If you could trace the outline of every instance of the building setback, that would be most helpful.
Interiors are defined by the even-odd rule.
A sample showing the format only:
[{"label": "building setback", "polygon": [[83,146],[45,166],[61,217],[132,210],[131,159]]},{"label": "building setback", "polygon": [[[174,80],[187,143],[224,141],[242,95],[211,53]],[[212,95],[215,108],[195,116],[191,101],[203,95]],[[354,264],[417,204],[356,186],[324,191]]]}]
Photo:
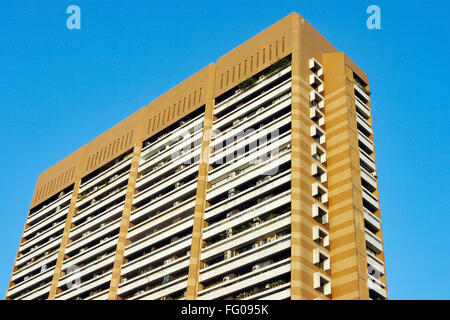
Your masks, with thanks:
[{"label": "building setback", "polygon": [[39,175],[5,299],[359,299],[387,299],[386,280],[368,77],[345,53],[339,52],[300,15],[292,13],[190,77]]}]

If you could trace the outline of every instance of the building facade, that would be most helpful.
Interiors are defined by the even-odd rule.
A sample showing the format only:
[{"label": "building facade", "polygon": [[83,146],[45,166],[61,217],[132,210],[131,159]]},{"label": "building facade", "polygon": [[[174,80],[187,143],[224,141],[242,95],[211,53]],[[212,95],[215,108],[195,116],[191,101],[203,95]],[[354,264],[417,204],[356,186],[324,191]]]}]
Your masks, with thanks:
[{"label": "building facade", "polygon": [[206,67],[39,175],[5,299],[230,299],[387,299],[385,268],[370,100],[367,75],[343,53],[338,51],[300,15],[292,13]]}]

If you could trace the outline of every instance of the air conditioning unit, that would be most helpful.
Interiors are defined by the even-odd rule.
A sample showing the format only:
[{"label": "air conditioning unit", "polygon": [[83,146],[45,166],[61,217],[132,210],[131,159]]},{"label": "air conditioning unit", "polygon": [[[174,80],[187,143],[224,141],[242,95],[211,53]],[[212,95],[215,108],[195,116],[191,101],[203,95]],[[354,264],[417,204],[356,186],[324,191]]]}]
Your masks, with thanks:
[{"label": "air conditioning unit", "polygon": [[172,261],[172,259],[167,259],[164,261],[164,265],[167,265],[171,263]]},{"label": "air conditioning unit", "polygon": [[255,264],[252,268],[252,271],[255,271],[260,269],[260,265],[258,263],[256,266]]},{"label": "air conditioning unit", "polygon": [[226,282],[231,280],[231,277],[229,276],[227,276],[223,278],[223,282]]},{"label": "air conditioning unit", "polygon": [[226,230],[226,237],[228,238],[232,236],[233,234],[233,230],[234,229],[230,228]]}]

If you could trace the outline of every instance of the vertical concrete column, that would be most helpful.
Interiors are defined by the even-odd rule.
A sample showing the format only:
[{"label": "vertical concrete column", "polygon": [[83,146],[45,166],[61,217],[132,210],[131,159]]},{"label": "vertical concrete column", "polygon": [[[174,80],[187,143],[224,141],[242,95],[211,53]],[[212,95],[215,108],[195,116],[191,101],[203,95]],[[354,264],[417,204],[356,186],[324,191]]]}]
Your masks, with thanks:
[{"label": "vertical concrete column", "polygon": [[69,239],[70,230],[72,227],[72,220],[75,213],[76,207],[76,203],[78,198],[78,194],[81,183],[83,169],[85,162],[85,149],[87,148],[83,147],[81,156],[75,169],[75,180],[74,185],[64,228],[57,258],[52,279],[49,293],[48,300],[54,300],[56,295],[58,292],[58,286],[59,278],[64,275],[61,271],[63,262],[65,258],[65,252]]},{"label": "vertical concrete column", "polygon": [[206,194],[208,177],[210,152],[210,147],[212,135],[213,114],[214,104],[214,86],[216,65],[212,64],[210,68],[209,81],[205,111],[202,142],[196,196],[192,237],[192,241],[190,253],[190,259],[188,275],[186,298],[188,300],[196,300],[199,287],[199,273],[201,261],[200,261],[202,245],[202,233],[204,225],[204,215],[206,204]]},{"label": "vertical concrete column", "polygon": [[302,39],[303,17],[295,15],[293,22],[292,80],[292,107],[291,134],[292,138],[291,159],[291,253],[291,300],[312,299],[316,296],[313,288],[312,253],[312,228],[311,215],[312,205],[311,184],[312,180],[310,170],[311,165],[309,127],[309,107],[307,73],[307,60],[301,48]]},{"label": "vertical concrete column", "polygon": [[108,296],[108,300],[117,300],[118,287],[120,283],[122,266],[124,261],[124,255],[132,208],[133,200],[140,161],[142,146],[142,138],[144,131],[146,109],[142,108],[139,112],[139,121],[135,144],[133,148],[133,153],[125,199],[124,204],[120,226],[118,239],[112,272]]},{"label": "vertical concrete column", "polygon": [[356,111],[354,100],[353,73],[345,64],[345,57],[343,53],[330,53],[323,56],[325,103],[325,129],[327,141],[327,160],[329,204],[330,250],[332,289],[332,299],[368,299],[366,246],[359,157]]}]

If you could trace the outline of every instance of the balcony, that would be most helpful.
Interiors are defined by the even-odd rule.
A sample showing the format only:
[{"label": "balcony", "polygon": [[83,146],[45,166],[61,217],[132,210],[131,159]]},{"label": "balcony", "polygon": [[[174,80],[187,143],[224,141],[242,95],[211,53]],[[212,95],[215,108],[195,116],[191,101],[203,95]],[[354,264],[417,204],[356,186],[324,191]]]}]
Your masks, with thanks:
[{"label": "balcony", "polygon": [[[117,234],[120,227],[121,217],[109,223],[105,226],[99,229],[88,231],[84,233],[82,237],[68,244],[66,250],[66,254],[70,256],[75,252],[80,250],[85,251],[82,249],[87,248],[84,250],[90,250],[95,247],[99,244],[103,244],[105,242],[109,242],[113,238],[115,238],[111,235],[117,232]],[[96,244],[92,246],[93,242]]]},{"label": "balcony", "polygon": [[328,210],[323,206],[317,203],[314,203],[312,206],[312,217],[322,224],[327,224],[329,220],[328,217]]},{"label": "balcony", "polygon": [[189,137],[184,139],[179,142],[167,147],[167,148],[147,158],[141,158],[139,169],[139,172],[144,172],[146,175],[149,170],[154,173],[158,169],[162,167],[166,164],[169,164],[181,158],[186,158],[185,161],[192,158],[195,153],[200,153],[201,149],[202,131],[200,131]]},{"label": "balcony", "polygon": [[357,126],[358,130],[368,137],[370,137],[373,133],[372,127],[371,126],[369,122],[365,119],[358,113],[357,114]]},{"label": "balcony", "polygon": [[276,103],[273,107],[268,107],[260,112],[245,117],[238,121],[231,127],[213,137],[212,141],[211,146],[216,151],[221,149],[229,141],[234,141],[234,137],[242,137],[243,135],[248,136],[254,132],[253,128],[257,126],[262,124],[264,125],[276,119],[278,119],[286,113],[290,112],[291,101],[290,94],[286,96],[281,101]]},{"label": "balcony", "polygon": [[187,280],[188,276],[186,275],[175,279],[171,279],[170,282],[160,285],[158,285],[148,290],[143,290],[139,291],[136,295],[130,298],[130,300],[155,300],[160,299],[175,293],[181,290],[186,289],[187,285]]},{"label": "balcony", "polygon": [[[284,81],[278,85],[268,90],[262,94],[243,104],[236,108],[231,112],[230,112],[218,119],[213,122],[214,128],[222,131],[238,122],[242,118],[251,114],[255,114],[263,111],[264,109],[274,107],[282,101],[290,96],[291,83],[290,79]],[[271,102],[271,105],[267,105],[268,102]]]},{"label": "balcony", "polygon": [[166,149],[168,145],[170,147],[180,141],[186,136],[190,137],[197,134],[203,128],[203,124],[204,114],[201,114],[192,120],[184,124],[167,134],[161,137],[152,143],[147,143],[144,147],[141,152],[141,159],[147,159],[151,157],[155,154]]},{"label": "balcony", "polygon": [[316,178],[322,183],[328,182],[327,181],[327,172],[325,168],[320,165],[316,163],[312,163],[311,168],[311,175]]},{"label": "balcony", "polygon": [[151,248],[153,246],[157,247],[161,243],[168,242],[173,243],[178,240],[178,236],[184,233],[193,226],[193,217],[188,217],[186,218],[155,232],[149,234],[145,234],[145,237],[136,240],[127,245],[127,255],[132,255],[137,253],[147,248]]},{"label": "balcony", "polygon": [[[378,258],[373,254],[368,251],[366,256],[367,258],[367,263],[373,268],[372,273],[373,273],[377,272],[380,276],[385,274],[383,261]],[[370,271],[369,269],[369,274],[371,274]]]},{"label": "balcony", "polygon": [[328,202],[328,190],[319,183],[318,182],[314,182],[312,185],[312,196],[322,203],[324,203],[323,204]]},{"label": "balcony", "polygon": [[[43,220],[47,215],[52,214],[61,210],[64,210],[64,208],[68,207],[71,199],[72,192],[70,192],[53,201],[52,203],[45,205],[39,210],[30,215],[27,220],[27,224],[31,226],[32,225],[37,223]],[[53,209],[55,212],[50,213]]]},{"label": "balcony", "polygon": [[362,134],[361,135],[358,131],[358,137],[359,145],[366,153],[371,154],[374,152],[374,149],[372,141]]},{"label": "balcony", "polygon": [[90,206],[89,201],[91,204],[102,201],[105,197],[105,200],[109,195],[113,194],[115,190],[122,188],[126,185],[129,177],[129,170],[117,176],[113,176],[108,180],[105,181],[101,184],[96,186],[91,189],[87,189],[87,191],[79,193],[77,204],[77,208],[83,207],[83,209]]},{"label": "balcony", "polygon": [[49,268],[17,284],[9,288],[8,287],[7,296],[10,297],[19,294],[24,291],[26,291],[29,287],[36,286],[37,284],[51,280],[54,272],[54,268]]},{"label": "balcony", "polygon": [[288,258],[251,272],[250,272],[239,277],[234,278],[201,291],[198,294],[198,300],[207,300],[218,299],[245,291],[248,287],[253,287],[260,283],[265,283],[270,282],[273,278],[275,280],[281,276],[290,272],[290,258]]},{"label": "balcony", "polygon": [[374,173],[370,173],[361,166],[360,172],[363,186],[367,188],[368,190],[372,192],[376,190],[377,188],[377,181]]},{"label": "balcony", "polygon": [[28,300],[45,299],[47,298],[50,290],[51,282],[46,282],[48,283],[43,284],[35,289],[28,291],[28,290],[23,293],[17,300]]},{"label": "balcony", "polygon": [[323,69],[321,64],[314,58],[310,58],[308,64],[309,62],[309,69],[315,73],[318,77],[321,77],[323,74]]},{"label": "balcony", "polygon": [[369,291],[372,290],[376,293],[374,296],[379,297],[386,299],[387,297],[386,288],[384,284],[373,276],[369,275],[368,282]]},{"label": "balcony", "polygon": [[379,210],[378,198],[376,197],[368,190],[363,186],[362,189],[362,195],[364,207],[368,209],[372,212],[377,212],[375,211]]},{"label": "balcony", "polygon": [[29,260],[26,265],[23,266],[17,270],[13,273],[11,281],[14,282],[18,281],[21,277],[24,277],[31,274],[35,274],[41,271],[44,266],[44,269],[46,265],[50,265],[54,263],[57,259],[58,251],[55,251],[51,253],[52,254],[42,256],[42,257],[33,263]]},{"label": "balcony", "polygon": [[317,125],[322,126],[325,124],[325,120],[324,115],[318,108],[317,106],[312,106],[310,109],[310,119],[316,123]]},{"label": "balcony", "polygon": [[377,232],[381,230],[381,223],[379,218],[371,212],[364,208],[364,213],[365,223],[369,225],[371,229]]},{"label": "balcony", "polygon": [[[180,258],[176,260],[170,264],[165,264],[160,266],[153,269],[149,268],[147,272],[145,268],[141,269],[144,270],[138,275],[130,279],[126,279],[119,286],[118,294],[122,296],[126,295],[133,291],[136,288],[141,287],[151,282],[161,281],[165,276],[176,273],[189,267],[189,254],[184,257]],[[122,272],[122,276],[128,276],[128,274],[123,274]]]},{"label": "balcony", "polygon": [[322,164],[326,162],[326,152],[324,148],[315,143],[311,144],[311,156],[321,163],[323,163]]},{"label": "balcony", "polygon": [[235,208],[248,201],[252,199],[262,198],[262,201],[269,201],[273,199],[266,195],[271,192],[275,188],[283,186],[287,186],[291,181],[291,174],[290,170],[281,173],[275,179],[275,177],[271,179],[266,183],[260,186],[256,186],[247,189],[231,197],[219,202],[212,205],[205,210],[205,220],[208,220],[220,214],[225,212],[229,212]]},{"label": "balcony", "polygon": [[[258,238],[263,238],[269,235],[273,235],[269,242],[277,239],[277,233],[285,229],[291,222],[290,211],[258,225],[252,227],[223,239],[212,244],[203,249],[201,255],[201,260],[206,261],[223,254],[231,248],[239,248],[248,245],[254,244]],[[228,260],[231,256],[227,258]]]},{"label": "balcony", "polygon": [[239,91],[235,94],[229,98],[217,104],[214,108],[214,115],[219,116],[225,112],[236,103],[240,100],[242,100],[246,97],[257,92],[267,86],[271,84],[281,78],[290,77],[291,67],[289,64],[289,66],[269,76],[257,81],[252,87],[244,91]]},{"label": "balcony", "polygon": [[369,107],[360,99],[356,96],[355,97],[355,102],[356,110],[363,118],[368,119],[369,119],[371,115],[371,111]]},{"label": "balcony", "polygon": [[[157,262],[162,262],[168,258],[181,252],[189,250],[192,242],[192,237],[190,235],[180,238],[174,242],[162,246],[152,251],[151,252],[151,248],[141,256],[128,261],[130,262],[124,264],[122,274],[126,275],[127,274],[135,271]],[[125,250],[125,258],[128,259],[132,256],[130,249],[127,247]]]},{"label": "balcony", "polygon": [[30,240],[34,237],[39,236],[38,231],[41,234],[45,232],[50,228],[56,227],[56,225],[62,221],[65,221],[65,217],[67,216],[69,206],[66,207],[55,213],[41,220],[29,228],[25,229],[23,236],[25,239]]},{"label": "balcony", "polygon": [[27,266],[36,263],[41,260],[45,258],[59,248],[61,241],[62,236],[60,234],[59,236],[50,238],[49,241],[39,246],[32,247],[28,252],[17,257],[16,262],[16,267],[20,267],[24,265]]},{"label": "balcony", "polygon": [[325,136],[325,132],[321,128],[314,124],[312,124],[310,128],[310,134],[313,139],[318,143],[321,145],[323,145],[326,141]]},{"label": "balcony", "polygon": [[288,282],[283,284],[278,284],[274,286],[271,286],[267,289],[261,292],[252,294],[248,297],[241,299],[244,300],[289,300],[291,297],[291,284],[292,283]]},{"label": "balcony", "polygon": [[65,225],[65,221],[61,221],[57,223],[55,223],[49,228],[44,231],[38,233],[32,238],[22,243],[19,248],[19,252],[23,253],[25,251],[32,248],[34,246],[41,246],[48,242],[52,241],[55,238],[62,234]]},{"label": "balcony", "polygon": [[312,229],[312,234],[313,234],[312,238],[315,242],[323,247],[328,247],[329,245],[329,235],[327,231],[323,228],[317,225],[314,225]]},{"label": "balcony", "polygon": [[282,204],[283,197],[280,200],[271,204],[272,209],[267,210],[263,207],[259,210],[247,210],[243,213],[236,214],[233,216],[210,226],[204,229],[204,234],[203,239],[205,248],[215,244],[227,238],[232,238],[233,236],[237,236],[241,233],[247,230],[262,224],[270,225],[274,219],[290,212],[290,204],[286,204],[282,207],[278,207]]},{"label": "balcony", "polygon": [[84,282],[79,285],[74,285],[69,289],[58,294],[55,298],[57,300],[66,300],[73,299],[80,295],[83,295],[107,284],[111,281],[112,271],[110,270],[97,277],[88,280],[88,281]]},{"label": "balcony", "polygon": [[364,102],[368,102],[370,100],[369,95],[370,93],[364,88],[360,85],[356,83],[354,85],[355,93],[359,95],[362,99]]},{"label": "balcony", "polygon": [[315,272],[313,276],[313,281],[314,289],[315,289],[320,292],[327,296],[331,295],[331,280],[328,276],[321,272]]},{"label": "balcony", "polygon": [[369,248],[378,253],[382,252],[383,250],[382,240],[373,233],[370,231],[366,229],[365,231],[366,237],[366,243]]},{"label": "balcony", "polygon": [[325,271],[330,271],[331,267],[330,266],[330,257],[328,253],[324,250],[320,248],[316,248],[314,249],[313,250],[313,264],[317,265],[317,266]]},{"label": "balcony", "polygon": [[218,276],[227,274],[234,272],[243,267],[254,265],[253,269],[259,269],[261,266],[257,263],[263,259],[271,257],[269,256],[275,255],[290,248],[290,236],[288,235],[283,237],[263,244],[255,243],[250,250],[241,253],[237,253],[232,257],[210,265],[207,265],[205,268],[200,270],[199,282],[205,282],[210,281]]},{"label": "balcony", "polygon": [[291,114],[289,111],[287,114],[273,121],[254,131],[248,136],[239,137],[236,141],[232,141],[231,143],[227,142],[226,149],[219,145],[220,150],[215,151],[211,154],[210,163],[216,167],[229,162],[235,161],[234,155],[241,156],[244,152],[247,145],[250,151],[259,147],[260,149],[262,144],[266,145],[270,141],[276,141],[281,139],[286,135],[290,133]]},{"label": "balcony", "polygon": [[311,90],[309,95],[310,105],[312,106],[316,106],[320,109],[319,110],[323,109],[324,105],[324,100],[323,96],[316,91],[315,90]]},{"label": "balcony", "polygon": [[375,162],[372,157],[365,152],[365,151],[360,148],[359,147],[359,151],[360,161],[363,166],[364,164],[364,168],[369,172],[372,174],[376,171]]},{"label": "balcony", "polygon": [[73,272],[68,273],[60,278],[58,283],[58,287],[61,288],[65,286],[69,287],[71,284],[75,283],[77,279],[84,278],[89,275],[92,275],[92,279],[94,279],[101,275],[100,270],[110,267],[113,265],[115,257],[115,251],[109,254],[105,254],[98,259],[92,261],[86,265],[82,267],[73,267],[68,269]]},{"label": "balcony", "polygon": [[315,74],[310,74],[309,77],[309,82],[310,86],[312,86],[318,93],[322,94],[324,89],[322,80]]},{"label": "balcony", "polygon": [[107,182],[111,182],[115,180],[115,175],[119,172],[123,171],[129,166],[131,166],[132,156],[130,152],[130,155],[112,166],[112,167],[100,173],[96,176],[82,184],[78,193],[79,194],[83,194],[88,190],[103,182],[103,183]]},{"label": "balcony", "polygon": [[[239,161],[234,165],[223,169],[229,169],[227,170],[219,170],[216,175],[211,175],[210,178],[213,182],[211,189],[208,190],[207,200],[213,199],[227,192],[233,188],[237,188],[242,191],[242,185],[246,184],[257,176],[264,176],[266,180],[259,180],[255,183],[259,186],[281,172],[280,167],[288,163],[291,158],[290,152],[284,152],[275,158],[267,160],[258,164],[251,164],[250,161],[256,162],[257,159],[249,159],[243,158],[244,162]],[[260,156],[265,156],[268,150],[262,150],[265,152]]]}]

